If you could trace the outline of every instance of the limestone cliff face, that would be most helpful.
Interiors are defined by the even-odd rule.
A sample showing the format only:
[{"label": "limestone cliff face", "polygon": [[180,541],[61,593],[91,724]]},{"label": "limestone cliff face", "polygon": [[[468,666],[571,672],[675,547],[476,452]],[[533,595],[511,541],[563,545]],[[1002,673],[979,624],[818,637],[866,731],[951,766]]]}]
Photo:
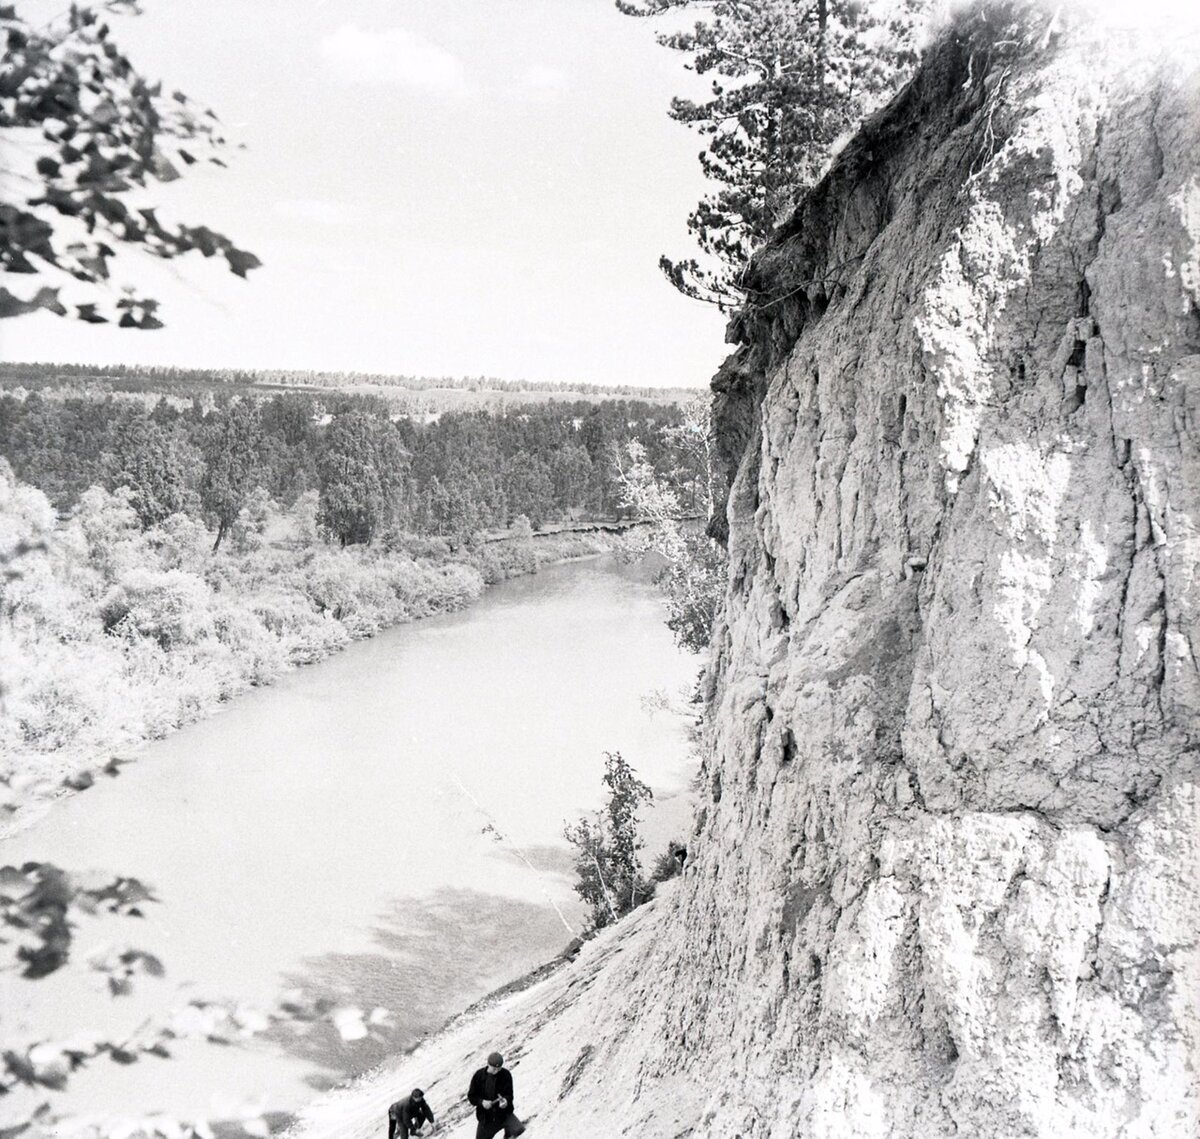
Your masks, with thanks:
[{"label": "limestone cliff face", "polygon": [[1197,750],[1200,743],[1200,88],[1195,41],[1105,33],[1086,17],[992,14],[964,17],[905,93],[854,142],[753,269],[754,302],[733,328],[740,346],[716,381],[719,431],[732,478],[726,519],[732,578],[713,665],[703,807],[683,880],[552,981],[417,1053],[396,1080],[446,1078],[495,1041],[516,1058],[520,1101],[547,1134],[841,1139],[845,1137],[1190,1136],[1197,1134]]},{"label": "limestone cliff face", "polygon": [[735,468],[728,511],[731,586],[714,683],[714,749],[707,771],[711,800],[696,840],[697,865],[676,919],[689,926],[685,969],[707,975],[712,1000],[670,1010],[682,1049],[720,1048],[739,1070],[720,1122],[750,1135],[1188,1135],[1197,1133],[1197,807],[1194,788],[1200,734],[1200,100],[1195,45],[1155,47],[1072,18],[990,16],[969,20],[935,52],[912,88],[859,138],[755,267],[755,303],[734,329],[743,344],[715,386]]}]

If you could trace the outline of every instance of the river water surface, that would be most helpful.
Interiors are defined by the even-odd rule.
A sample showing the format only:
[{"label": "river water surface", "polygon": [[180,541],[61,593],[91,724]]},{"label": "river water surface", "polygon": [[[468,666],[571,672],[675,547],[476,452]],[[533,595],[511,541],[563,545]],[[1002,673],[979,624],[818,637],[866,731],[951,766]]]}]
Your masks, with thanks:
[{"label": "river water surface", "polygon": [[620,750],[657,793],[647,852],[686,828],[689,763],[685,720],[645,704],[656,690],[679,702],[694,680],[698,662],[675,649],[648,573],[604,558],[556,567],[497,586],[467,611],[396,628],[234,702],[219,715],[152,745],[119,776],[61,804],[35,827],[0,844],[2,861],[49,860],[67,868],[136,876],[152,884],[159,899],[143,921],[109,919],[81,929],[76,959],[106,939],[155,952],[168,968],[165,979],[139,978],[134,995],[114,1000],[103,993],[103,976],[75,967],[40,982],[4,979],[5,1036],[55,1039],[84,1028],[135,1027],[192,997],[229,998],[265,1006],[291,988],[389,1014],[367,1039],[346,1042],[327,1025],[236,1048],[184,1043],[175,1058],[122,1066],[99,1060],[53,1097],[55,1111],[90,1114],[163,1110],[224,1119],[257,1108],[290,1110],[321,1088],[407,1047],[475,999],[554,955],[583,917],[571,888],[563,821],[601,803],[604,750]]}]

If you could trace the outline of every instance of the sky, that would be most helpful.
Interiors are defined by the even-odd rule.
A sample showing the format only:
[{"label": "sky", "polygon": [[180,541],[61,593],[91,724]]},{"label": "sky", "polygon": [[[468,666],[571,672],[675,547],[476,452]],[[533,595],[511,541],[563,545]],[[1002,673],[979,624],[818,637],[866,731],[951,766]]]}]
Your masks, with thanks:
[{"label": "sky", "polygon": [[[144,16],[113,19],[115,37],[139,69],[213,108],[245,149],[229,154],[229,170],[201,166],[156,194],[163,217],[210,225],[258,255],[265,264],[244,282],[193,256],[164,265],[129,255],[116,279],[160,298],[165,331],[125,331],[42,315],[6,320],[0,328],[0,356],[7,359],[341,370],[663,386],[704,386],[725,354],[721,314],[674,291],[656,268],[660,253],[691,254],[685,217],[705,189],[697,158],[701,140],[666,115],[670,99],[695,83],[678,56],[654,43],[653,25],[618,14],[611,0],[205,0],[144,0]],[[26,18],[54,15],[63,0],[27,0],[17,6]]]}]

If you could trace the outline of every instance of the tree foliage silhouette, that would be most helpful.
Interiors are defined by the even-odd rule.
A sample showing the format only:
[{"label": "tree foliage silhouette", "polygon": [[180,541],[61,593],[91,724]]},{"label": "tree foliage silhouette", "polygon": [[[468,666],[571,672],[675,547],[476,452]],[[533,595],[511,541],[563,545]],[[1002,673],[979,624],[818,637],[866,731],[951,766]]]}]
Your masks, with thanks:
[{"label": "tree foliage silhouette", "polygon": [[675,98],[670,106],[671,117],[697,131],[705,142],[699,158],[705,176],[716,185],[691,212],[688,223],[704,258],[660,259],[660,266],[670,282],[685,295],[727,308],[743,302],[742,272],[751,254],[793,210],[803,192],[817,180],[832,154],[835,144],[896,90],[915,64],[914,28],[928,0],[896,0],[883,4],[850,0],[616,0],[619,11],[634,17],[660,16],[695,8],[703,13],[691,29],[658,33],[657,42],[687,57],[686,68],[711,79],[706,99]]},{"label": "tree foliage silhouette", "polygon": [[653,799],[653,793],[619,752],[606,752],[603,781],[608,793],[604,809],[564,827],[564,836],[575,849],[576,891],[591,908],[591,929],[604,928],[652,896],[653,887],[642,874],[639,853],[643,845],[639,834],[637,813],[643,804]]},{"label": "tree foliage silhouette", "polygon": [[[120,249],[138,249],[159,259],[173,259],[191,252],[224,258],[231,272],[241,277],[260,264],[257,257],[206,226],[162,222],[154,206],[145,203],[145,190],[180,178],[182,169],[204,162],[225,165],[222,154],[229,146],[214,113],[140,75],[114,41],[107,17],[140,12],[136,0],[98,0],[94,3],[72,4],[63,15],[40,27],[24,20],[13,4],[0,4],[0,34],[5,46],[0,72],[0,139],[4,141],[6,176],[0,184],[0,269],[7,282],[0,286],[0,318],[45,311],[97,324],[115,320],[121,328],[162,328],[157,301],[130,288],[118,293],[112,286],[112,270]],[[68,288],[80,296],[68,304],[60,294]]]}]

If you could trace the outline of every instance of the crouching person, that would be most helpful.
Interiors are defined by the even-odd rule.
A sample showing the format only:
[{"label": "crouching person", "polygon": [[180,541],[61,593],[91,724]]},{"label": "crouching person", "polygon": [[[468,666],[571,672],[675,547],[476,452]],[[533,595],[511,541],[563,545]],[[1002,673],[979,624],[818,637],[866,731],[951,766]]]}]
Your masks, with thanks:
[{"label": "crouching person", "polygon": [[388,1139],[406,1139],[423,1134],[422,1129],[427,1121],[430,1125],[430,1135],[436,1128],[434,1114],[425,1100],[423,1091],[417,1087],[410,1094],[390,1106],[388,1112]]},{"label": "crouching person", "polygon": [[491,1139],[502,1131],[506,1139],[522,1135],[526,1128],[514,1113],[513,1106],[514,1089],[511,1073],[503,1067],[503,1057],[494,1051],[487,1057],[487,1066],[475,1072],[471,1080],[467,1098],[476,1109],[477,1126],[476,1139]]}]

